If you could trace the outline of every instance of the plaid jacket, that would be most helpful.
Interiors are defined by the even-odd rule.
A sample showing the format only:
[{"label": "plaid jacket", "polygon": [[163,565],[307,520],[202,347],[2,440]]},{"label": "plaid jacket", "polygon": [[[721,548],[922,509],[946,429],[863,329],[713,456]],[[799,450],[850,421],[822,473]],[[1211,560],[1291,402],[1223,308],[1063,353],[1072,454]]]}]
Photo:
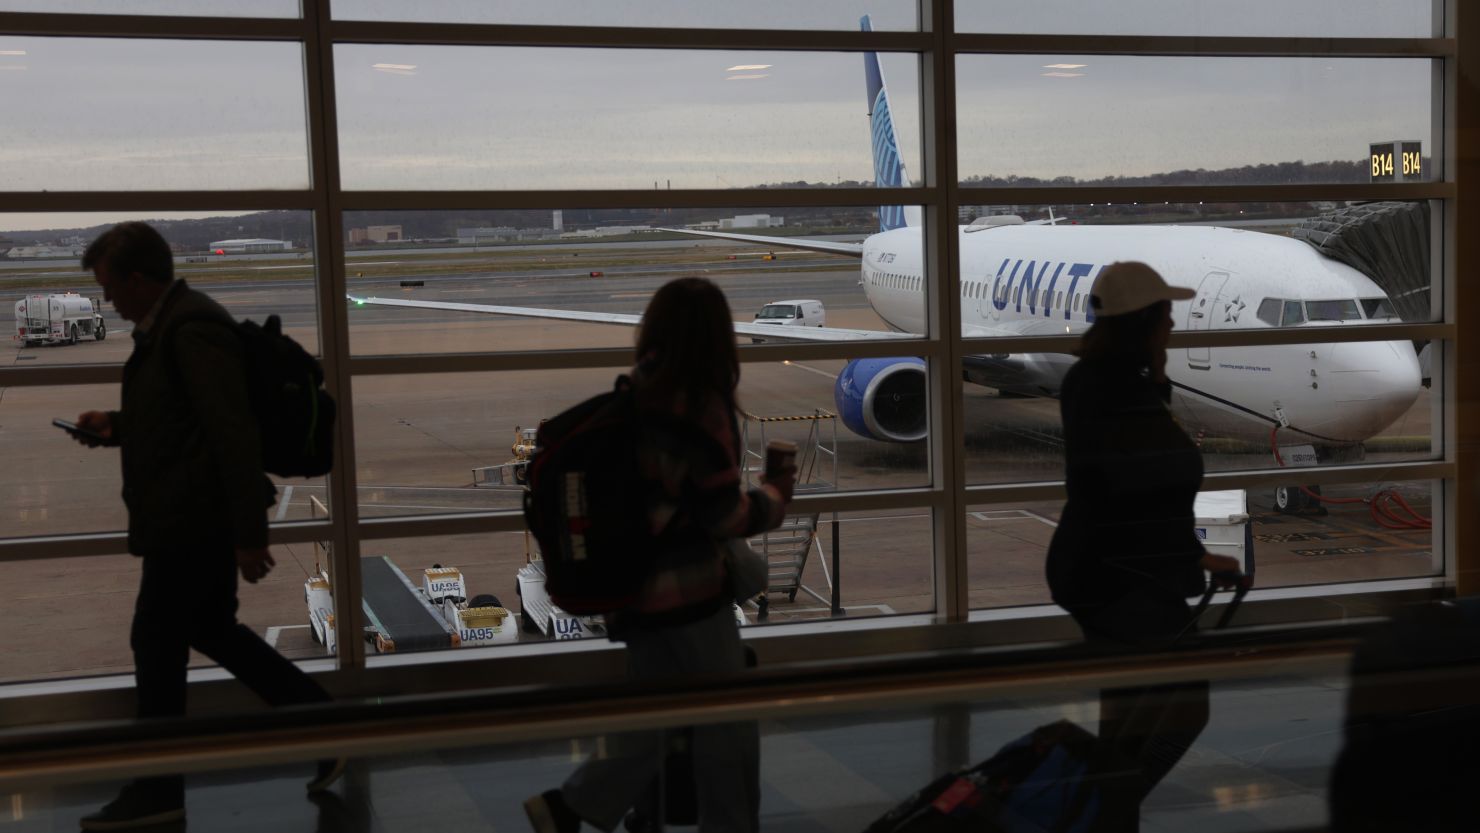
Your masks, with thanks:
[{"label": "plaid jacket", "polygon": [[[671,546],[658,556],[656,569],[647,580],[638,604],[614,618],[614,631],[633,626],[676,624],[702,618],[730,601],[726,539],[754,535],[780,525],[786,507],[779,492],[769,484],[743,491],[737,423],[733,406],[718,395],[710,395],[695,418],[706,441],[664,435],[654,431],[643,436],[639,453],[643,475],[650,483],[661,484],[649,505],[649,521],[656,535],[670,529]],[[665,407],[682,417],[689,417],[686,400],[681,394],[671,402],[648,402],[648,407]]]}]

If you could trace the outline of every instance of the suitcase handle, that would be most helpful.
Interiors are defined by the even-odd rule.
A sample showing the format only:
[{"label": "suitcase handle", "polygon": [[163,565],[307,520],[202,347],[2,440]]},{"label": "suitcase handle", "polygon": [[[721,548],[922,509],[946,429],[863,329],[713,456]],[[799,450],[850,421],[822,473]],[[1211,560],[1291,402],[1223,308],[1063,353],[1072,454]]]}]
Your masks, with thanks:
[{"label": "suitcase handle", "polygon": [[1239,572],[1223,572],[1213,574],[1214,580],[1210,581],[1194,610],[1191,619],[1178,635],[1178,640],[1189,631],[1199,620],[1210,604],[1220,585],[1219,579],[1234,582],[1234,596],[1222,613],[1214,629],[1222,629],[1227,627],[1252,585],[1252,576]]}]

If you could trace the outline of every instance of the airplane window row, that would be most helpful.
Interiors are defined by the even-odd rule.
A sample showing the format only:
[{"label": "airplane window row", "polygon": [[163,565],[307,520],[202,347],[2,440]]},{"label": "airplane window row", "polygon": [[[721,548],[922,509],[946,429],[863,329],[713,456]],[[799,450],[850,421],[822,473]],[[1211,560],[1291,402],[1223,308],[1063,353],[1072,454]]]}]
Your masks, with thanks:
[{"label": "airplane window row", "polygon": [[1260,302],[1256,316],[1262,321],[1273,326],[1291,326],[1311,321],[1328,321],[1371,320],[1398,317],[1389,300],[1384,298],[1312,300],[1308,301],[1269,298]]}]

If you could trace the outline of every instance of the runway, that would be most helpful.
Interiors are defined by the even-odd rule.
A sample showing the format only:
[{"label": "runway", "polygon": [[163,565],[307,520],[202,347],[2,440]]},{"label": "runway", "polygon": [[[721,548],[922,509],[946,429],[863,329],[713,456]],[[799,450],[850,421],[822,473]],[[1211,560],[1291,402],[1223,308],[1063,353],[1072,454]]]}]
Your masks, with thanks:
[{"label": "runway", "polygon": [[[360,516],[378,517],[516,508],[517,493],[473,487],[473,468],[507,462],[515,433],[612,384],[612,370],[359,376],[352,381]],[[121,555],[0,564],[5,603],[0,605],[0,626],[12,639],[0,662],[0,681],[126,672],[132,667],[127,638],[138,563]],[[7,537],[111,531],[124,527],[116,453],[82,448],[49,424],[51,418],[117,405],[116,385],[0,389],[0,436],[8,453],[0,484],[0,514]],[[1275,514],[1269,493],[1250,494],[1260,587],[1427,575],[1433,572],[1429,531],[1380,529],[1361,504],[1335,506],[1325,518]],[[842,576],[824,571],[818,554],[831,554],[833,531],[825,518],[801,581],[825,597],[835,579],[851,616],[933,610],[930,517],[920,509],[845,514],[838,525]],[[404,290],[395,276],[350,277],[351,293],[640,314],[651,292],[680,270],[626,263],[608,267],[597,249],[581,261],[604,276],[523,271],[417,275],[422,285]],[[379,307],[350,307],[350,343],[355,355],[590,348],[630,345],[634,334],[623,327]],[[1056,401],[1007,397],[967,384],[965,462],[971,483],[1014,483],[1063,477]],[[1055,504],[973,506],[967,519],[971,604],[983,607],[1047,602],[1041,563],[1061,507]],[[721,257],[707,274],[725,290],[737,318],[747,318],[767,302],[790,298],[819,298],[831,326],[884,329],[858,287],[856,262],[819,256],[735,263]],[[514,609],[514,574],[527,555],[523,534],[502,534],[370,542],[363,554],[389,556],[411,577],[435,563],[463,568],[471,593],[493,593]],[[854,436],[834,420],[817,420],[823,447],[836,449],[836,472],[825,466],[815,476],[845,490],[922,486],[931,481],[925,445],[892,445]],[[278,568],[260,585],[243,587],[241,618],[261,634],[276,626],[279,648],[294,658],[319,654],[304,628],[303,580],[315,567],[313,546],[275,547]],[[739,393],[743,408],[758,416],[801,416],[832,409],[832,382],[843,361],[746,364]],[[203,286],[240,318],[281,314],[291,335],[316,346],[316,293],[308,280],[289,278]],[[35,366],[123,361],[131,348],[126,325],[108,311],[109,338],[66,347],[0,348],[0,361]],[[288,521],[310,517],[310,497],[325,498],[322,482],[285,481],[272,517]],[[1426,482],[1326,488],[1327,496],[1360,497],[1392,485],[1421,513],[1430,515],[1431,483]],[[1383,435],[1409,443],[1430,433],[1431,395],[1425,390],[1412,410]],[[769,621],[778,624],[827,615],[816,599],[800,594],[794,603],[774,596]],[[1205,454],[1209,471],[1269,467],[1268,454]],[[815,448],[811,419],[766,424],[766,438],[780,436]],[[1368,460],[1426,459],[1430,455],[1394,441]],[[12,303],[0,304],[0,326],[13,333]],[[760,447],[760,424],[749,425],[751,443]]]}]

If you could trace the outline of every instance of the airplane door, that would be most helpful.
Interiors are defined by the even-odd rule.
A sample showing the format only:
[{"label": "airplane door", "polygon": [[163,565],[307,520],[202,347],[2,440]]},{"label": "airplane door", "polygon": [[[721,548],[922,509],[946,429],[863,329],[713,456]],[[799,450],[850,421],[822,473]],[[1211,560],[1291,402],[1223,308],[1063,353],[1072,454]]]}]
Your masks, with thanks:
[{"label": "airplane door", "polygon": [[[1195,296],[1190,302],[1185,328],[1189,331],[1199,331],[1211,329],[1214,311],[1219,295],[1229,276],[1228,272],[1215,271],[1207,274],[1202,280]],[[1190,369],[1209,370],[1212,351],[1207,347],[1187,348],[1187,358]]]}]

